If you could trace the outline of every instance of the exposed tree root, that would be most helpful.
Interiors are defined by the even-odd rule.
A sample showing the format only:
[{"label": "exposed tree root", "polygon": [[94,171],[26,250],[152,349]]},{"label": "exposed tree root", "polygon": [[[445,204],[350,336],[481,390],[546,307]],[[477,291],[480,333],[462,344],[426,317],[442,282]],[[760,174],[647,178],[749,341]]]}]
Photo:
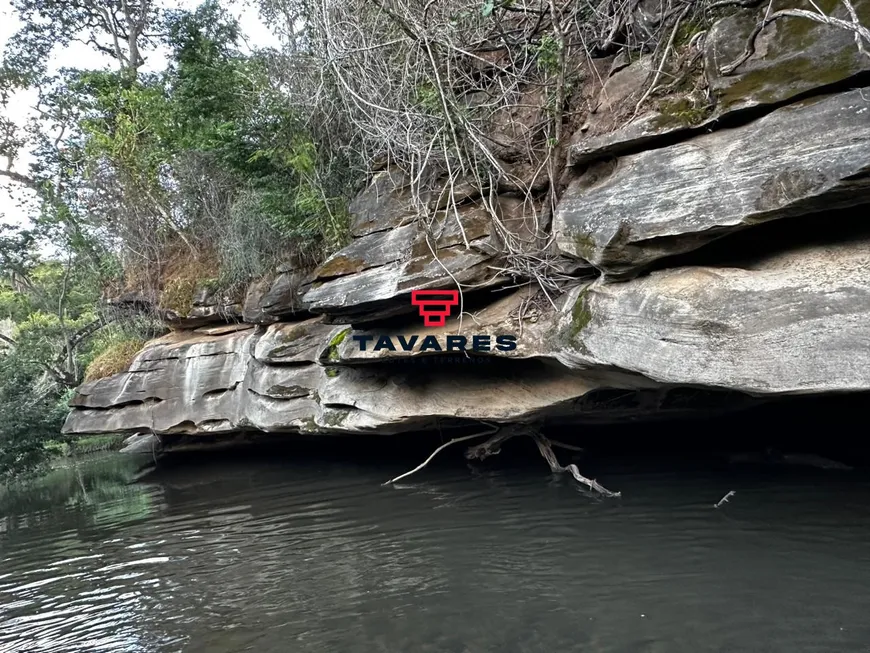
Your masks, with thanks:
[{"label": "exposed tree root", "polygon": [[558,461],[553,451],[550,441],[544,436],[540,434],[535,434],[532,436],[535,441],[541,454],[545,459],[554,473],[561,473],[567,471],[579,482],[600,493],[608,497],[620,497],[622,492],[613,492],[604,487],[593,479],[589,479],[581,474],[577,466],[573,464],[563,467]]},{"label": "exposed tree root", "polygon": [[850,0],[842,0],[851,18],[851,22],[832,17],[819,11],[811,11],[800,9],[788,9],[770,13],[770,4],[768,8],[768,14],[755,27],[748,37],[744,51],[735,61],[720,68],[720,74],[728,76],[755,54],[756,49],[755,42],[760,33],[770,24],[779,19],[786,17],[802,18],[849,31],[853,33],[858,52],[862,55],[870,57],[870,52],[866,50],[866,45],[870,45],[870,31],[859,23],[856,11]]},{"label": "exposed tree root", "polygon": [[655,91],[668,59],[669,52],[672,50],[677,33],[682,22],[694,5],[690,1],[683,9],[676,18],[668,40],[656,71],[650,84],[636,105],[633,114],[632,119],[637,116],[647,98]]}]

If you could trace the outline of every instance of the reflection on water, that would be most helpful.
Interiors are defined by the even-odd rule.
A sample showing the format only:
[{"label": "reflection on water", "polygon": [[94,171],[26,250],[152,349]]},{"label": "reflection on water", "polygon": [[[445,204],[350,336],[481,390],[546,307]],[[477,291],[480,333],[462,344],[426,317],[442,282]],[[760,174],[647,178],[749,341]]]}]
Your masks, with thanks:
[{"label": "reflection on water", "polygon": [[[623,491],[622,500],[595,500],[536,464],[493,465],[470,470],[460,464],[436,466],[394,489],[379,484],[405,468],[318,460],[239,461],[168,470],[131,485],[132,469],[118,455],[59,470],[41,484],[0,498],[0,651],[423,651],[452,652],[513,651],[870,651],[870,481],[859,472],[760,473],[752,476],[714,469],[671,471],[602,464],[594,472],[607,485]],[[732,488],[738,493],[725,508],[716,511],[711,505]]]}]

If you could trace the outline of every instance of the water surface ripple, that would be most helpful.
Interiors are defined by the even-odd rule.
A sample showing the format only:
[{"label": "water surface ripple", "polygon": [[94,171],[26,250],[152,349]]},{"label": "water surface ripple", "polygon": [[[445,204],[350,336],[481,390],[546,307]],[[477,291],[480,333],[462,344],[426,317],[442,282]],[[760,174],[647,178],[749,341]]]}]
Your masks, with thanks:
[{"label": "water surface ripple", "polygon": [[[0,522],[0,651],[407,652],[529,652],[870,651],[870,482],[858,472],[758,475],[600,469],[599,479],[624,493],[620,500],[597,500],[537,465],[469,469],[461,465],[433,467],[393,489],[379,483],[403,469],[332,462],[273,460],[173,469],[129,486],[110,464],[77,470],[51,490],[3,498]],[[731,488],[739,492],[722,510],[711,505]]]}]

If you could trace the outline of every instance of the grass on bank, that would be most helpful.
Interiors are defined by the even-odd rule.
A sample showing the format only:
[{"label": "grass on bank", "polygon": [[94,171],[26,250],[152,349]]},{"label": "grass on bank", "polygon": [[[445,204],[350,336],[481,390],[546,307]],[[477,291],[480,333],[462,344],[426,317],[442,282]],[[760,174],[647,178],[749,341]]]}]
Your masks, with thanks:
[{"label": "grass on bank", "polygon": [[111,344],[94,358],[85,370],[84,381],[92,381],[110,376],[128,370],[135,356],[145,344],[145,340],[140,338],[127,338]]}]

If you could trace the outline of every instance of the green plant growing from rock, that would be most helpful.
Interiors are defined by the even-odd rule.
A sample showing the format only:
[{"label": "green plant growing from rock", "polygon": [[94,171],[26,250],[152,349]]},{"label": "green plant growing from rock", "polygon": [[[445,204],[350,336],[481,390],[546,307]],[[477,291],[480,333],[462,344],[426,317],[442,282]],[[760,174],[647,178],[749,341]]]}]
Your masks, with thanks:
[{"label": "green plant growing from rock", "polygon": [[330,341],[327,350],[327,360],[330,362],[338,362],[340,359],[339,347],[346,338],[351,332],[351,327],[338,332]]}]

